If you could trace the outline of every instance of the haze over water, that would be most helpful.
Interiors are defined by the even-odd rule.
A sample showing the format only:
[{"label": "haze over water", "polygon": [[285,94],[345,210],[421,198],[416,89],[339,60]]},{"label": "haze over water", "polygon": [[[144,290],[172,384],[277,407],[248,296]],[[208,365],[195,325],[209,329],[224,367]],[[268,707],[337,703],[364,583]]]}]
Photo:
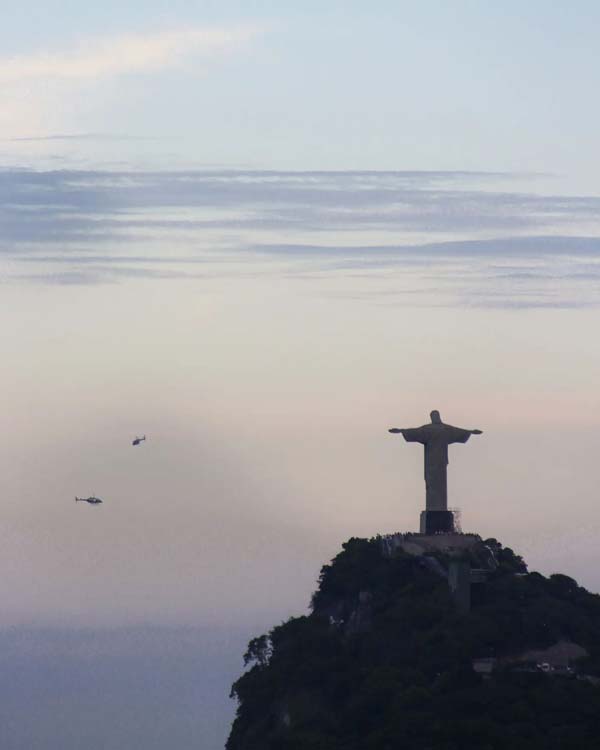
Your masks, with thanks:
[{"label": "haze over water", "polygon": [[[300,64],[284,48],[285,33],[299,45],[311,19],[285,10],[272,25],[272,9],[230,24],[239,9],[234,3],[221,21],[229,36],[164,36],[158,2],[154,29],[144,31],[114,7],[95,20],[106,42],[103,54],[59,46],[43,60],[20,15],[13,22],[26,52],[0,61],[0,81],[28,81],[30,99],[15,92],[0,128],[0,334],[3,407],[0,548],[0,643],[5,674],[0,703],[5,749],[39,749],[222,748],[234,706],[226,698],[248,640],[291,615],[305,611],[321,567],[349,537],[416,529],[424,500],[422,450],[387,433],[387,428],[419,426],[438,408],[445,422],[485,431],[481,437],[450,448],[449,505],[461,508],[463,529],[498,538],[544,574],[560,571],[599,592],[596,462],[600,444],[600,353],[595,343],[600,299],[600,203],[592,159],[564,146],[575,141],[575,124],[558,120],[538,153],[533,129],[483,139],[484,112],[469,144],[467,101],[479,105],[463,71],[454,70],[456,110],[442,96],[440,110],[460,114],[424,129],[414,112],[427,112],[424,90],[405,84],[405,115],[387,98],[381,56],[365,61],[362,105],[351,90],[337,88],[331,111],[355,124],[354,136],[325,115],[328,100],[317,73],[331,49],[322,35],[311,36],[314,56]],[[283,85],[272,59],[309,76],[315,89],[297,94],[321,130],[309,137],[305,120],[266,119],[270,87]],[[354,54],[362,14],[338,10],[322,18],[348,67],[328,68],[334,81],[361,80]],[[443,24],[431,8],[403,19],[444,59],[437,42]],[[396,54],[397,40],[371,17],[367,47]],[[216,12],[178,10],[179,29],[216,21]],[[142,94],[137,110],[131,102],[143,84],[172,103],[173,115]],[[553,38],[578,32],[549,13],[545,33]],[[479,29],[493,22],[464,5],[459,12]],[[416,77],[431,86],[440,69],[423,65]],[[93,493],[105,500],[98,509],[72,501]],[[528,113],[543,118],[540,86]],[[597,105],[585,101],[586,123],[597,121]],[[249,80],[256,81],[257,103],[245,98]],[[113,39],[109,18],[130,34]],[[291,95],[280,106],[301,119]],[[135,449],[130,440],[141,433],[149,440]],[[80,85],[95,92],[84,107]],[[411,53],[423,62],[428,55],[416,45]],[[515,49],[526,62],[527,39]],[[501,52],[485,47],[490,65]],[[197,102],[190,93],[192,83],[202,88]],[[231,99],[220,114],[222,91]],[[554,82],[566,97],[567,81]]]}]

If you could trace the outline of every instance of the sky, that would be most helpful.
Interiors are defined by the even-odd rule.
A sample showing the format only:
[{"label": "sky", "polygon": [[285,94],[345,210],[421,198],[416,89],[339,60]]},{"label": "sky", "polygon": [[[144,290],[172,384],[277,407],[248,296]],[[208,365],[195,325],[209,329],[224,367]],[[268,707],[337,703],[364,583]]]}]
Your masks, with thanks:
[{"label": "sky", "polygon": [[[320,570],[349,537],[416,529],[424,500],[421,450],[387,433],[387,428],[419,426],[437,408],[445,421],[484,433],[450,450],[449,505],[461,508],[463,529],[496,538],[525,556],[532,570],[567,573],[594,592],[600,591],[597,557],[600,352],[595,344],[600,300],[600,194],[597,183],[598,69],[594,59],[600,9],[584,0],[570,5],[456,2],[301,3],[106,2],[83,8],[80,3],[23,1],[8,11],[0,30],[0,79],[5,97],[0,117],[0,378],[5,428],[0,435],[0,580],[1,728],[3,750],[124,750],[131,747],[216,750],[222,748],[236,705],[227,697],[249,639],[306,610]],[[97,508],[73,502],[92,493],[104,498]],[[130,442],[139,433],[149,439],[136,449]]]},{"label": "sky", "polygon": [[[25,0],[7,9],[0,34],[0,78],[5,94],[0,126],[4,154],[30,161],[34,154],[63,158],[67,152],[76,161],[123,160],[174,166],[209,165],[289,169],[356,169],[481,170],[560,173],[594,191],[598,159],[596,143],[600,105],[594,93],[600,84],[595,48],[600,10],[595,2],[582,0],[567,6],[537,0],[497,4],[469,1],[377,2],[373,9],[353,0],[323,2],[214,2],[135,0],[125,3],[109,0],[87,8],[76,2]],[[83,141],[14,141],[20,138],[53,138],[78,135]],[[105,136],[90,144],[89,136]]]}]

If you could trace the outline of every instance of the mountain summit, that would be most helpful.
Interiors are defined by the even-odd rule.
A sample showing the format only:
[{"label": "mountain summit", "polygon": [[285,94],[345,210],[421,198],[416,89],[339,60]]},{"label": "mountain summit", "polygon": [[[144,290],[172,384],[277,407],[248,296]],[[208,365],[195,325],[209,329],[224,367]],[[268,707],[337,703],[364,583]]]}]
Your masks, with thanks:
[{"label": "mountain summit", "polygon": [[244,661],[249,668],[233,685],[232,694],[238,701],[237,713],[226,750],[547,750],[592,750],[600,747],[600,597],[585,590],[570,577],[558,574],[547,577],[528,571],[523,559],[497,541],[468,534],[396,534],[372,539],[351,538],[329,565],[323,566],[309,615],[293,618],[250,642]]}]

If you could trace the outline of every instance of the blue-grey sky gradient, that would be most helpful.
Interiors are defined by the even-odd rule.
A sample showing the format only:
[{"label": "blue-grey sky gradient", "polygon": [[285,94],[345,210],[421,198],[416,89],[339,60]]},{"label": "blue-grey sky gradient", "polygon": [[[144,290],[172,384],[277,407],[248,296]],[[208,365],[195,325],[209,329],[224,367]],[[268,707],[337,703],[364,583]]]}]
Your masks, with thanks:
[{"label": "blue-grey sky gradient", "polygon": [[[143,164],[162,157],[161,164],[219,163],[295,169],[473,169],[513,171],[556,171],[578,178],[592,190],[598,163],[596,143],[600,106],[593,92],[599,88],[600,73],[595,62],[600,9],[592,1],[581,0],[567,7],[535,0],[525,5],[514,0],[498,5],[470,1],[380,2],[373,10],[357,2],[306,3],[278,2],[251,3],[202,1],[173,3],[154,0],[124,4],[111,0],[91,10],[75,3],[27,1],[11,9],[1,31],[0,77],[13,75],[17,62],[29,76],[19,88],[9,90],[0,132],[6,138],[76,133],[127,134],[171,139],[160,149],[150,141],[120,153]],[[194,45],[184,33],[208,29],[243,34],[233,45]],[[128,41],[145,40],[145,56],[126,53]],[[32,157],[31,142],[11,149],[25,163]],[[168,55],[162,54],[165,34],[182,34],[180,42],[171,37]],[[80,80],[67,76],[69,59],[84,77]],[[91,154],[75,149],[77,159]]]}]

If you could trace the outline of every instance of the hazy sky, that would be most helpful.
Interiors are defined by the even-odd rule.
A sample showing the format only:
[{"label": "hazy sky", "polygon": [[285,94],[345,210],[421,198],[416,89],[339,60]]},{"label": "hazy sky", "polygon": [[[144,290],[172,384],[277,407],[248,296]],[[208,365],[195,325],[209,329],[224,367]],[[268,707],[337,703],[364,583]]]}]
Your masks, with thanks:
[{"label": "hazy sky", "polygon": [[[598,72],[595,49],[600,11],[591,1],[556,9],[545,3],[380,3],[367,12],[363,3],[277,3],[107,2],[100,5],[25,1],[10,9],[0,30],[0,79],[7,98],[0,114],[0,382],[5,430],[0,434],[2,521],[0,525],[0,658],[6,679],[0,688],[2,750],[125,750],[137,746],[220,749],[233,708],[226,697],[248,639],[306,607],[320,568],[348,537],[415,529],[424,500],[422,450],[386,433],[388,426],[418,426],[435,407],[449,423],[485,430],[483,436],[450,450],[449,503],[462,509],[463,529],[498,538],[525,556],[532,569],[570,574],[594,591],[600,590],[597,560],[600,349],[596,345],[600,299],[600,193],[597,188]],[[99,509],[72,502],[94,492],[106,501]],[[142,432],[148,443],[133,449],[129,442]]]},{"label": "hazy sky", "polygon": [[199,164],[302,169],[463,169],[554,172],[579,178],[588,190],[597,191],[599,104],[600,71],[596,62],[600,7],[590,0],[558,5],[543,1],[486,3],[473,0],[401,2],[382,0],[372,6],[350,0],[290,2],[278,1],[111,0],[93,5],[56,0],[24,0],[5,9],[0,36],[0,79],[3,89],[0,137],[7,139],[64,135],[126,137],[127,142],[16,142],[4,141],[1,150],[31,163],[32,155],[61,156],[68,152],[74,160],[115,159],[175,166]]}]

